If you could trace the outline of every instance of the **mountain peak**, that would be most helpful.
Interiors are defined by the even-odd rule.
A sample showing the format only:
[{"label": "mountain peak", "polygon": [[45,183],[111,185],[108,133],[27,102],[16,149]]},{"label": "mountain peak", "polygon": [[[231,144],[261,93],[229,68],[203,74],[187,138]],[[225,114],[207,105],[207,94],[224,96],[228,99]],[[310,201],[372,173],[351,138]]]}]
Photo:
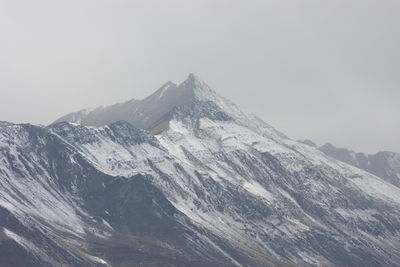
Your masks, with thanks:
[{"label": "mountain peak", "polygon": [[175,83],[171,81],[167,81],[163,86],[161,86],[159,90],[162,89],[166,89],[173,88],[177,86],[177,84],[175,84]]},{"label": "mountain peak", "polygon": [[200,91],[207,89],[209,92],[209,86],[204,83],[197,75],[190,73],[185,80],[178,84],[172,83],[174,82],[169,81],[162,86],[155,92],[149,96],[144,99],[143,101],[149,104],[154,104],[154,101],[168,102],[172,100],[175,102],[186,102],[192,99],[198,95]]},{"label": "mountain peak", "polygon": [[142,100],[118,104],[106,107],[101,107],[88,112],[82,111],[68,114],[55,122],[66,121],[92,126],[108,125],[120,120],[126,121],[138,128],[145,129],[152,129],[153,125],[158,123],[162,120],[166,119],[176,107],[195,104],[199,109],[210,109],[210,107],[228,114],[232,117],[239,117],[235,115],[241,115],[241,111],[232,103],[228,100],[222,97],[212,89],[195,74],[190,73],[184,81],[178,84],[169,81],[152,94]]},{"label": "mountain peak", "polygon": [[190,73],[186,79],[181,83],[177,86],[179,87],[181,92],[185,94],[190,93],[192,97],[198,100],[209,101],[213,101],[218,98],[220,98],[216,92],[198,76],[192,73]]},{"label": "mountain peak", "polygon": [[171,90],[176,88],[177,86],[176,84],[170,81],[168,81],[163,85],[154,93],[146,98],[144,99],[149,99],[156,98],[160,99],[164,97],[168,91],[172,91]]},{"label": "mountain peak", "polygon": [[209,88],[209,86],[198,76],[192,73],[189,73],[189,75],[187,77],[179,86],[192,90],[196,90],[204,88]]},{"label": "mountain peak", "polygon": [[189,73],[188,77],[182,82],[182,84],[189,85],[193,86],[194,87],[199,84],[202,83],[202,82],[199,77],[192,73]]}]

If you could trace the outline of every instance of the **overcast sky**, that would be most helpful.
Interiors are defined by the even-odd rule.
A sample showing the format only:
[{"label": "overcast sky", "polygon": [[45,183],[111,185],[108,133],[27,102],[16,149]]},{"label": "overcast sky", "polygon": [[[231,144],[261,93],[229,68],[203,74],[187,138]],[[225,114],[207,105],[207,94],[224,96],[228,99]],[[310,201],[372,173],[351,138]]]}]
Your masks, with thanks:
[{"label": "overcast sky", "polygon": [[258,115],[266,121],[294,139],[310,138],[320,144],[327,141],[359,151],[372,152],[383,150],[400,151],[400,1],[396,0],[259,0],[179,0],[6,0],[0,0],[0,120],[46,124],[65,114],[82,108],[110,104],[134,98],[140,99],[151,93],[168,80],[178,82],[186,78],[189,72],[195,73],[221,94],[235,102],[245,110]]}]

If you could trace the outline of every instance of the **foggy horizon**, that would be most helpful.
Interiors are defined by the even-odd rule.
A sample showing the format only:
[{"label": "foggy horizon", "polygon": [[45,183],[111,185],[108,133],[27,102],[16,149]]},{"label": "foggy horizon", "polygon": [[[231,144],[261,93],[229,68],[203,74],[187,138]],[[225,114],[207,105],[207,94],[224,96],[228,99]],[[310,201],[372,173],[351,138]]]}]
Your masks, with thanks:
[{"label": "foggy horizon", "polygon": [[62,1],[55,3],[49,0],[34,1],[19,0],[15,1],[0,1],[0,28],[2,32],[0,74],[0,120],[17,123],[24,122],[47,125],[61,116],[85,108],[110,105],[134,99],[143,99],[168,81],[179,83],[190,73],[195,73],[221,95],[231,100],[245,111],[256,114],[266,122],[293,139],[309,139],[321,146],[327,142],[359,152],[400,151],[398,139],[400,135],[400,51],[399,17],[400,3],[393,1],[336,1],[332,3],[313,1],[252,1],[247,3],[226,1],[117,1]]}]

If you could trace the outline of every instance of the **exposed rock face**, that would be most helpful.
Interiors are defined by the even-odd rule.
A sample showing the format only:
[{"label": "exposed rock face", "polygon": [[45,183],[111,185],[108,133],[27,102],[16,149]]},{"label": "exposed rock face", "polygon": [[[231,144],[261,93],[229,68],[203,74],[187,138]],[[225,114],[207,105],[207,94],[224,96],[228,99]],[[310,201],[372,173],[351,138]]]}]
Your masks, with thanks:
[{"label": "exposed rock face", "polygon": [[[173,206],[159,189],[149,182],[155,178],[144,174],[133,173],[125,177],[110,174],[90,159],[91,155],[82,153],[84,145],[92,145],[107,154],[110,148],[118,146],[132,148],[142,146],[166,156],[154,137],[122,121],[101,129],[89,128],[62,123],[47,129],[29,125],[15,125],[6,123],[1,126],[1,163],[0,225],[1,229],[0,242],[0,266],[62,266],[68,264],[75,266],[134,266],[142,264],[146,265],[197,266],[232,266],[232,260],[225,251],[231,251],[238,255],[242,254],[225,241],[202,228],[194,225],[187,217]],[[259,263],[243,255],[241,261],[256,265]],[[219,246],[223,246],[225,250],[218,250]]]},{"label": "exposed rock face", "polygon": [[[65,263],[74,266],[110,265],[115,266],[165,266],[285,266],[291,264],[306,266],[326,265],[349,266],[400,266],[400,189],[367,172],[330,158],[316,148],[291,140],[258,118],[245,114],[236,106],[216,93],[191,74],[187,80],[178,85],[169,84],[145,100],[132,102],[140,107],[138,113],[129,110],[130,104],[121,109],[129,112],[114,113],[113,109],[107,108],[92,113],[83,112],[65,117],[48,127],[2,123],[0,127],[0,213],[4,215],[0,217],[0,251],[15,251],[15,255],[0,258],[6,267],[11,261],[22,260],[21,266],[60,266]],[[152,129],[162,124],[153,135],[142,129]],[[101,119],[93,122],[94,116]]]}]

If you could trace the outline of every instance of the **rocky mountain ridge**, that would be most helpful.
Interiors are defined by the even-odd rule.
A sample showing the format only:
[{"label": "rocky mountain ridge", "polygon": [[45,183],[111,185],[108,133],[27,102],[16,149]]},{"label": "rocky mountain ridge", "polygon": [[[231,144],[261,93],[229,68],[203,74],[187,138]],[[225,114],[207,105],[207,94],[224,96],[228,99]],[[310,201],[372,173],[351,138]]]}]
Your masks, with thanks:
[{"label": "rocky mountain ridge", "polygon": [[366,171],[381,178],[386,181],[400,188],[400,154],[395,152],[388,151],[384,151],[373,154],[368,154],[359,152],[355,152],[349,149],[345,148],[340,148],[336,147],[330,143],[326,143],[326,144],[319,147],[313,142],[310,140],[303,140],[302,143],[309,145],[318,149],[323,152],[327,155],[335,159],[346,163]]},{"label": "rocky mountain ridge", "polygon": [[[194,75],[178,85],[169,83],[144,100],[93,111],[67,115],[48,127],[2,123],[0,128],[0,208],[5,215],[0,222],[3,231],[0,237],[0,251],[17,251],[14,256],[0,257],[0,261],[26,259],[22,263],[58,266],[69,264],[73,266],[144,266],[286,266],[290,265],[311,266],[325,265],[348,266],[400,266],[400,189],[367,172],[333,159],[317,149],[290,139],[258,118],[245,114],[235,105],[219,95]],[[46,258],[45,251],[53,251]]]}]

